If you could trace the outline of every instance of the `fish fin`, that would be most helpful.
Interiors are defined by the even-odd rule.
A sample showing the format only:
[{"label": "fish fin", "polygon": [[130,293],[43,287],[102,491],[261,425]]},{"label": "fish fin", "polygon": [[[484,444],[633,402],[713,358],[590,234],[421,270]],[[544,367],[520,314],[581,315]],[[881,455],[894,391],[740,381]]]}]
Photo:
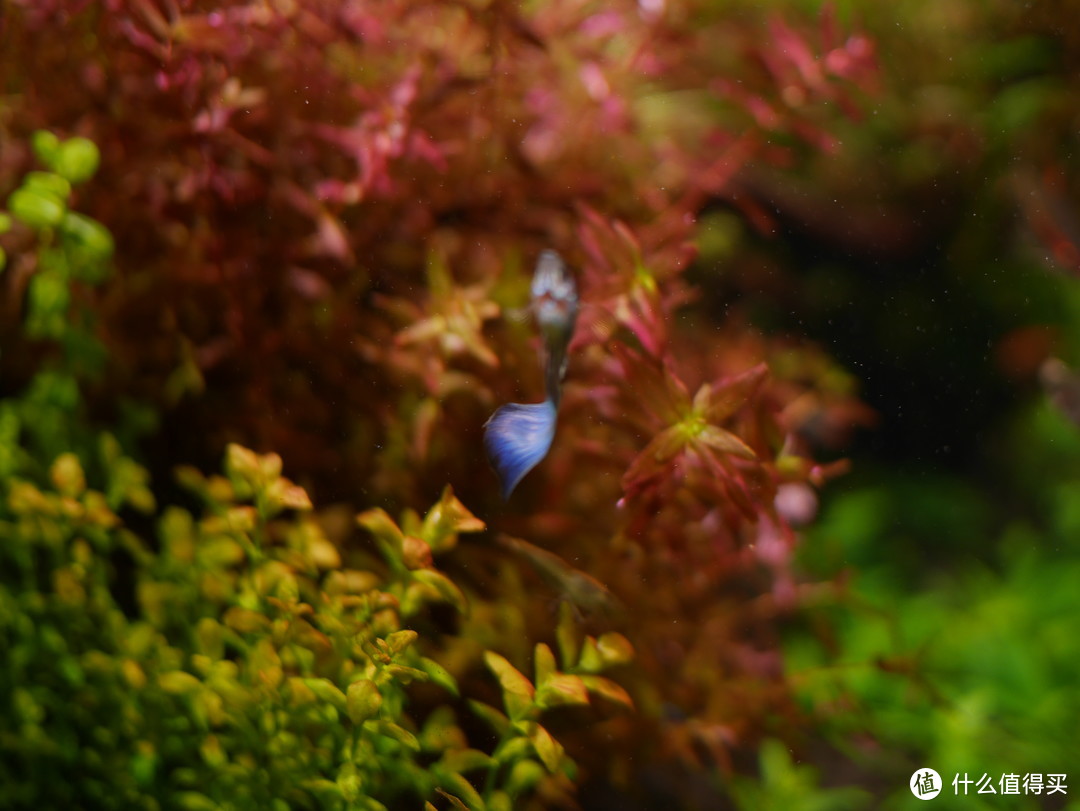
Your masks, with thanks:
[{"label": "fish fin", "polygon": [[557,411],[555,405],[550,399],[540,403],[530,404],[509,403],[499,408],[485,424],[484,433],[484,444],[488,457],[500,480],[503,498],[507,499],[524,476],[546,456],[553,440]]}]

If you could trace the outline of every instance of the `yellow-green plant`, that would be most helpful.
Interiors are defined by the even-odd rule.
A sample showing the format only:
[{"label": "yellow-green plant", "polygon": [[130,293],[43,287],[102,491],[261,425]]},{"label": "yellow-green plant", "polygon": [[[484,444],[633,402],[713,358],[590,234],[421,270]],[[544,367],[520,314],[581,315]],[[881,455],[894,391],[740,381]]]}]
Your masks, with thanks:
[{"label": "yellow-green plant", "polygon": [[[540,712],[557,705],[588,703],[590,692],[630,703],[620,687],[596,673],[630,658],[629,644],[615,633],[577,643],[567,619],[559,635],[566,672],[559,672],[548,646],[537,646],[535,685],[493,651],[483,657],[501,685],[506,714],[476,701],[469,703],[501,736],[491,754],[470,747],[447,702],[420,724],[408,712],[410,683],[430,681],[444,690],[448,702],[459,693],[455,677],[423,652],[426,642],[407,624],[435,601],[465,607],[462,591],[432,565],[432,552],[452,548],[459,534],[485,528],[448,489],[423,519],[403,520],[408,535],[380,509],[362,513],[358,522],[373,530],[386,559],[385,571],[342,568],[341,555],[315,519],[306,492],[281,475],[282,459],[230,445],[222,475],[205,476],[190,467],[178,470],[178,480],[203,503],[199,511],[169,505],[157,518],[158,550],[125,526],[117,512],[127,503],[154,508],[143,477],[128,475],[126,489],[109,494],[115,482],[93,487],[77,455],[63,453],[52,462],[46,483],[16,473],[2,480],[0,601],[2,670],[0,799],[7,808],[76,805],[124,808],[330,808],[377,809],[444,796],[471,809],[511,808],[550,773],[565,780],[574,771],[557,740],[539,723]],[[106,469],[140,470],[106,433],[96,462]]]}]

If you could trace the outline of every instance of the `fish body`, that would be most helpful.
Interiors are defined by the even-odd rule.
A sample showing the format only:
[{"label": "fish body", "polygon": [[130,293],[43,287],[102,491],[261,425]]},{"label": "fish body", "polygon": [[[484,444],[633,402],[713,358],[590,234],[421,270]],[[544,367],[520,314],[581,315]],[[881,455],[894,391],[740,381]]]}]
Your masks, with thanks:
[{"label": "fish body", "polygon": [[561,385],[568,363],[567,351],[577,318],[578,298],[575,282],[563,260],[555,251],[546,250],[540,253],[531,286],[531,305],[543,339],[545,374],[545,387],[547,396],[557,404],[561,394]]},{"label": "fish body", "polygon": [[553,439],[562,384],[568,363],[568,348],[577,318],[578,296],[575,282],[566,265],[556,251],[546,250],[539,255],[531,285],[531,308],[540,330],[542,341],[541,361],[544,367],[545,399],[542,403],[528,404],[510,403],[499,408],[485,424],[484,443],[488,457],[499,476],[503,498],[507,499],[524,476],[546,456]]}]

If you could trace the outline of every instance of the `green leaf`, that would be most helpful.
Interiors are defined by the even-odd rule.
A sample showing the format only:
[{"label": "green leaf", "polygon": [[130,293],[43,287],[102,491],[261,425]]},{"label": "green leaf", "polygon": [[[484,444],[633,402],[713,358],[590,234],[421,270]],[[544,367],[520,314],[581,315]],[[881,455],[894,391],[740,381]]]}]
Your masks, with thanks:
[{"label": "green leaf", "polygon": [[399,545],[403,538],[403,534],[398,526],[382,508],[376,508],[356,515],[356,522],[375,536]]},{"label": "green leaf", "polygon": [[227,762],[227,758],[226,754],[222,748],[220,740],[216,735],[208,735],[199,747],[200,754],[207,765],[214,769],[219,769]]},{"label": "green leaf", "polygon": [[219,805],[202,793],[190,791],[176,793],[172,795],[172,806],[185,811],[219,811]]},{"label": "green leaf", "polygon": [[[222,619],[225,626],[240,633],[257,633],[264,632],[270,628],[271,620],[262,613],[249,609],[233,606],[226,611]],[[240,548],[234,543],[225,539],[223,543],[231,550]],[[200,560],[205,563],[207,559],[205,555],[206,551],[205,546],[200,552]],[[185,515],[180,510],[173,515]],[[242,549],[238,552],[242,559]],[[221,556],[217,560],[228,559]]]},{"label": "green leaf", "polygon": [[342,792],[340,787],[336,782],[323,778],[304,779],[300,784],[300,787],[320,798],[331,799],[337,800],[342,798]]},{"label": "green leaf", "polygon": [[350,761],[346,761],[341,767],[338,772],[336,783],[339,788],[344,799],[352,804],[360,798],[363,787],[360,775],[354,763]]},{"label": "green leaf", "polygon": [[341,711],[347,711],[347,697],[335,684],[328,679],[324,678],[305,678],[303,681],[319,698],[331,704],[337,709]]},{"label": "green leaf", "polygon": [[453,794],[441,792],[454,804],[455,808],[459,807],[459,803],[464,802],[460,807],[464,807],[474,811],[485,811],[486,807],[482,798],[470,782],[460,775],[453,772],[447,772],[440,770],[441,781]]},{"label": "green leaf", "polygon": [[215,620],[209,617],[203,617],[198,622],[195,629],[195,638],[197,642],[197,650],[215,660],[223,659],[225,652],[224,642],[225,634],[225,628]]},{"label": "green leaf", "polygon": [[250,498],[258,486],[264,484],[258,457],[254,452],[236,443],[229,443],[226,449],[226,454],[224,466],[226,473],[236,489],[238,498]]},{"label": "green leaf", "polygon": [[628,663],[633,660],[634,650],[630,642],[623,635],[616,632],[601,634],[597,641],[596,646],[601,659],[606,666],[614,666]]},{"label": "green leaf", "polygon": [[543,643],[537,643],[534,654],[535,682],[537,687],[542,689],[545,685],[547,681],[556,671],[556,665],[554,655],[549,646]]},{"label": "green leaf", "polygon": [[545,776],[544,766],[532,759],[524,759],[514,764],[506,783],[506,789],[512,796],[519,796],[531,791]]},{"label": "green leaf", "polygon": [[591,636],[586,636],[581,651],[580,658],[577,665],[577,669],[586,673],[598,673],[605,667],[604,662],[599,652],[595,638]]},{"label": "green leaf", "polygon": [[52,168],[60,143],[59,138],[52,132],[45,130],[36,130],[31,137],[31,144],[34,154],[42,164]]},{"label": "green leaf", "polygon": [[589,701],[588,691],[581,677],[576,675],[556,673],[551,676],[546,683],[537,691],[536,704],[543,709],[563,705],[587,705]]},{"label": "green leaf", "polygon": [[460,774],[470,771],[489,768],[494,759],[486,753],[475,749],[462,749],[447,751],[441,759],[442,767],[451,772]]},{"label": "green leaf", "polygon": [[167,693],[174,694],[186,694],[202,688],[202,682],[195,676],[184,671],[177,670],[160,674],[157,679],[159,687]]},{"label": "green leaf", "polygon": [[57,226],[63,218],[66,208],[62,200],[50,192],[44,190],[23,187],[12,192],[8,199],[8,208],[14,217],[27,225],[39,229]]},{"label": "green leaf", "polygon": [[426,720],[420,734],[420,740],[424,751],[441,753],[450,750],[466,748],[467,742],[463,733],[457,725],[454,710],[447,704],[442,704],[433,711]]},{"label": "green leaf", "polygon": [[346,705],[347,714],[352,722],[358,725],[371,718],[379,711],[383,700],[376,684],[371,679],[362,679],[349,685],[347,694]]},{"label": "green leaf", "polygon": [[146,746],[144,750],[137,751],[130,760],[129,771],[138,786],[145,788],[153,784],[159,760],[151,747]]},{"label": "green leaf", "polygon": [[461,799],[439,787],[436,791],[448,801],[455,810],[460,811],[475,811],[469,808]]},{"label": "green leaf", "polygon": [[411,572],[413,580],[428,587],[434,591],[438,598],[450,604],[461,613],[467,613],[467,599],[459,587],[443,574],[433,569],[422,569]]},{"label": "green leaf", "polygon": [[511,763],[531,755],[535,750],[530,740],[524,737],[514,737],[505,741],[497,747],[493,755],[494,759],[500,763]]},{"label": "green leaf", "polygon": [[420,657],[419,664],[421,670],[426,673],[432,682],[442,687],[456,697],[459,695],[459,690],[456,680],[450,672],[440,664],[429,658],[425,657]]},{"label": "green leaf", "polygon": [[402,556],[404,536],[401,530],[385,511],[380,508],[376,508],[362,513],[356,516],[357,524],[365,529],[375,537],[383,554],[392,566],[403,567]]},{"label": "green leaf", "polygon": [[406,629],[394,632],[388,635],[385,639],[386,644],[389,649],[391,656],[396,656],[409,647],[415,642],[418,637],[418,632]]},{"label": "green leaf", "polygon": [[58,492],[67,497],[76,498],[82,495],[86,488],[86,481],[84,472],[77,456],[72,453],[65,453],[56,458],[50,470],[50,476]]},{"label": "green leaf", "polygon": [[404,684],[408,684],[415,680],[423,682],[428,679],[427,673],[419,669],[402,665],[395,664],[391,664],[383,667],[383,672],[391,675],[396,680]]},{"label": "green leaf", "polygon": [[329,572],[323,584],[323,590],[328,595],[361,595],[376,590],[383,580],[375,572],[347,569]]},{"label": "green leaf", "polygon": [[590,693],[601,696],[607,699],[623,705],[629,709],[633,709],[634,705],[630,696],[623,687],[608,679],[594,675],[586,675],[581,677],[582,681]]},{"label": "green leaf", "polygon": [[92,177],[100,163],[100,153],[97,146],[91,140],[81,137],[74,137],[59,144],[53,156],[50,167],[73,183],[80,183]]},{"label": "green leaf", "polygon": [[474,516],[453,493],[452,489],[448,484],[444,489],[440,499],[429,511],[424,519],[421,530],[421,538],[429,544],[434,552],[442,552],[450,549],[456,544],[458,533],[482,532],[486,527],[485,523]]},{"label": "green leaf", "polygon": [[564,749],[542,725],[535,723],[529,733],[529,738],[542,762],[549,772],[555,773],[558,769],[564,754]]},{"label": "green leaf", "polygon": [[490,651],[485,651],[483,655],[485,663],[496,676],[504,692],[522,696],[531,699],[534,693],[534,685],[506,659],[497,653]]},{"label": "green leaf", "polygon": [[71,185],[69,181],[60,175],[50,172],[30,171],[23,179],[23,187],[42,191],[66,202],[71,192]]},{"label": "green leaf", "polygon": [[532,700],[535,692],[532,683],[502,656],[491,651],[485,651],[483,660],[499,681],[503,694],[504,702],[511,719],[518,720],[525,718],[532,706]]},{"label": "green leaf", "polygon": [[407,748],[414,751],[420,751],[420,745],[418,740],[412,733],[400,726],[392,722],[384,720],[380,720],[372,724],[377,733],[392,739],[400,743]]},{"label": "green leaf", "polygon": [[509,727],[509,718],[497,709],[481,702],[469,699],[468,703],[474,714],[486,721],[499,736],[504,735]]},{"label": "green leaf", "polygon": [[28,292],[29,314],[28,332],[35,336],[44,337],[59,337],[66,327],[66,316],[71,297],[68,283],[57,271],[42,271],[35,274],[31,279]]},{"label": "green leaf", "polygon": [[95,220],[78,213],[69,211],[65,215],[60,224],[60,229],[64,236],[72,241],[77,248],[98,259],[104,259],[110,257],[114,251],[114,241],[112,235],[106,227]]},{"label": "green leaf", "polygon": [[296,707],[300,707],[315,703],[319,700],[312,690],[305,683],[304,679],[300,677],[289,677],[286,681],[286,685],[288,700],[291,705]]},{"label": "green leaf", "polygon": [[256,455],[256,463],[261,480],[265,482],[271,482],[280,477],[283,469],[283,461],[280,455],[276,453],[269,453],[264,455]]},{"label": "green leaf", "polygon": [[561,661],[564,669],[569,669],[577,663],[579,652],[578,632],[574,618],[573,606],[568,601],[561,601],[559,607],[559,618],[556,630],[556,640]]},{"label": "green leaf", "polygon": [[265,487],[264,494],[267,517],[271,517],[278,514],[282,509],[291,509],[301,511],[311,510],[313,506],[309,496],[305,490],[285,477],[280,477],[271,480]]}]

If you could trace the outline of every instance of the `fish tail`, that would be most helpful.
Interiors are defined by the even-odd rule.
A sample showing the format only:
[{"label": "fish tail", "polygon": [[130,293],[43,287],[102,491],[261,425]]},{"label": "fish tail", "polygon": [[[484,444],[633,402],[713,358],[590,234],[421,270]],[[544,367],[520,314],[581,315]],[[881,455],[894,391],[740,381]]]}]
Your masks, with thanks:
[{"label": "fish tail", "polygon": [[484,429],[484,444],[487,455],[499,478],[503,498],[507,499],[524,476],[546,456],[554,436],[557,408],[552,399],[540,403],[530,404],[509,403],[499,408],[486,423]]}]

